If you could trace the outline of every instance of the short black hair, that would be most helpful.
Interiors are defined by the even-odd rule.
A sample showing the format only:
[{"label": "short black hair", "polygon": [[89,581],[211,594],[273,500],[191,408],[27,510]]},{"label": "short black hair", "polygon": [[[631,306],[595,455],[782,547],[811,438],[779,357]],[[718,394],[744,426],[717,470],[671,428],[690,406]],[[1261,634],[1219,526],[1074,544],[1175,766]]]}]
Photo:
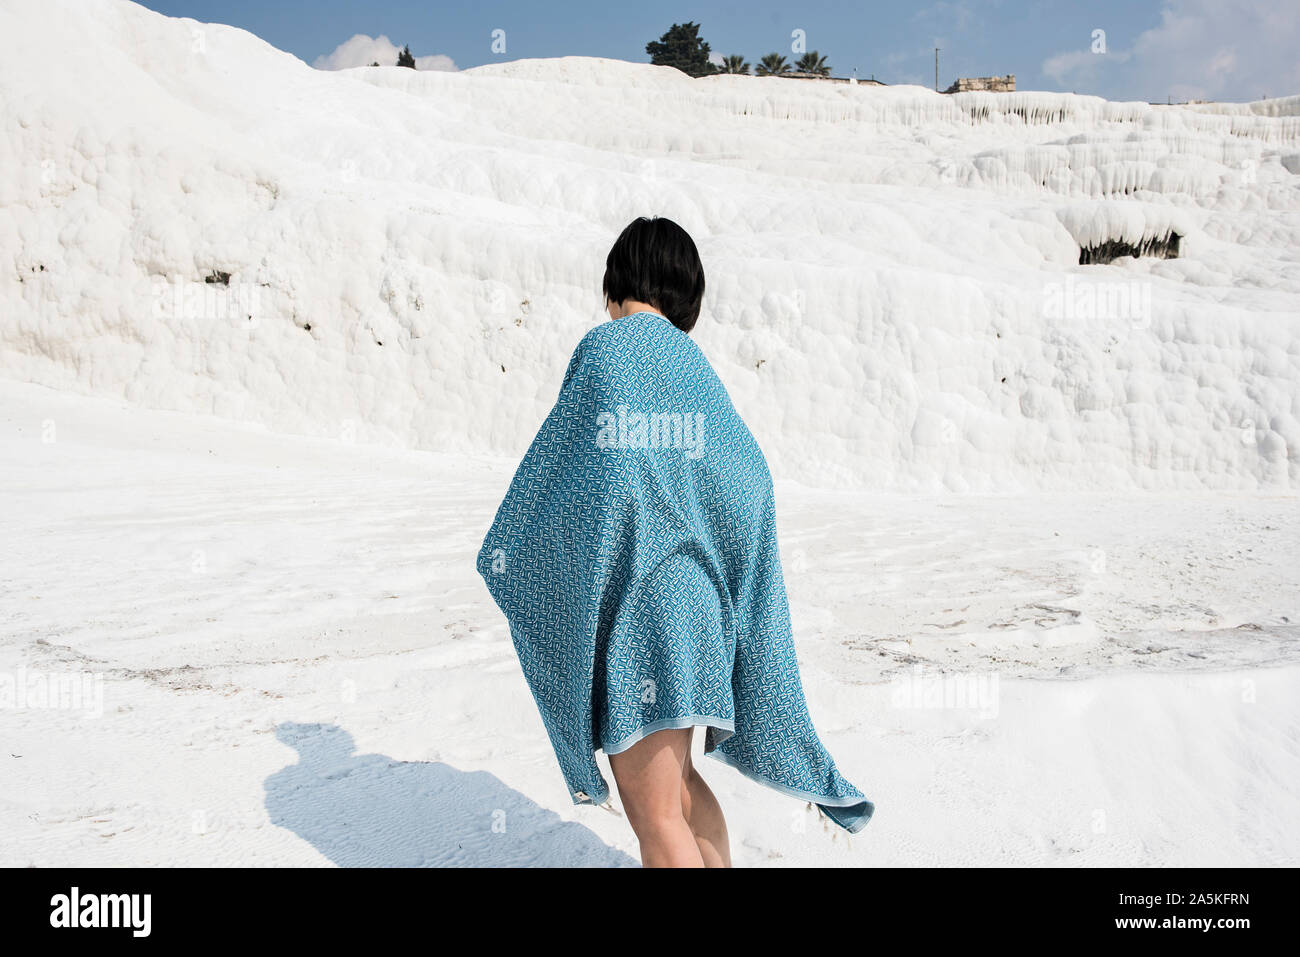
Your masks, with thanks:
[{"label": "short black hair", "polygon": [[625,228],[609,251],[602,287],[607,300],[620,303],[629,299],[652,305],[682,331],[689,333],[697,322],[705,289],[704,270],[693,240],[681,226],[663,217],[639,217]]}]

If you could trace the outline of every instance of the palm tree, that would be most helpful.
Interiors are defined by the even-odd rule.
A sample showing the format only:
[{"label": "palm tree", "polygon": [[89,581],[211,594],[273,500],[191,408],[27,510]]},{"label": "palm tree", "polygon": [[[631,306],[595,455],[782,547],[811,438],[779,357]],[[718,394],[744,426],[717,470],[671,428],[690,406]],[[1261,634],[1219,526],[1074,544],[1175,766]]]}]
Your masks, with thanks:
[{"label": "palm tree", "polygon": [[830,68],[826,63],[826,57],[818,54],[817,51],[809,51],[804,54],[796,64],[795,69],[800,72],[826,76],[830,76]]},{"label": "palm tree", "polygon": [[729,55],[724,58],[721,72],[732,74],[748,74],[750,71],[750,64],[744,60],[743,55]]},{"label": "palm tree", "polygon": [[790,72],[790,67],[783,56],[777,53],[770,53],[762,57],[755,73],[760,76],[777,76]]}]

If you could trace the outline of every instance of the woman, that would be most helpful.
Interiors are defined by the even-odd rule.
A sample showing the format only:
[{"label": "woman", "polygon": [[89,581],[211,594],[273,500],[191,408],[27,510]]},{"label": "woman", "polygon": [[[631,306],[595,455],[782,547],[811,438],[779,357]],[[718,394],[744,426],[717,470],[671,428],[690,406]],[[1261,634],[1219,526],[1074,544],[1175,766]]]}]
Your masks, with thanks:
[{"label": "woman", "polygon": [[556,403],[527,452],[479,552],[478,569],[511,625],[512,640],[575,803],[603,803],[610,791],[594,760],[594,750],[605,751],[645,866],[730,866],[727,830],[720,806],[691,761],[693,727],[705,727],[703,752],[778,790],[816,805],[831,821],[852,832],[865,826],[875,808],[839,771],[814,732],[799,680],[777,543],[772,482],[763,455],[707,360],[689,336],[699,316],[706,281],[694,242],[680,226],[664,218],[638,218],[623,231],[608,254],[603,289],[610,320],[585,334],[570,360]]}]

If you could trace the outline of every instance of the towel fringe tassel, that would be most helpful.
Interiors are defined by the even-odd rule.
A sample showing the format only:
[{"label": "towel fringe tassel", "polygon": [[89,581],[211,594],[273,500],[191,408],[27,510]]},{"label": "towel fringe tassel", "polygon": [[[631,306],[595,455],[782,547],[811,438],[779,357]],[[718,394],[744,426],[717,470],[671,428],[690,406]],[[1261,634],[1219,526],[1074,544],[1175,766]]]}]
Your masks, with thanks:
[{"label": "towel fringe tassel", "polygon": [[[807,802],[805,806],[805,814],[812,813],[817,814],[820,819],[823,833],[830,832],[832,843],[836,843],[839,841],[841,828],[837,827],[832,827],[828,815],[819,812],[813,802]],[[844,842],[847,850],[851,850],[852,845],[851,840],[851,836],[847,831],[844,835]]]}]

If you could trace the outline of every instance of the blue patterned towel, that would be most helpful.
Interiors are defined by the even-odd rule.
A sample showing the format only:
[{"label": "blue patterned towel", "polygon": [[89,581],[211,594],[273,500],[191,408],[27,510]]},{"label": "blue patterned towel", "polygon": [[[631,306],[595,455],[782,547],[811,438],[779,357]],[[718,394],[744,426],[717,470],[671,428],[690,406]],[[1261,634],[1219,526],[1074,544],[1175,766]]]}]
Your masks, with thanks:
[{"label": "blue patterned towel", "polygon": [[522,460],[478,555],[477,567],[510,624],[513,642],[575,804],[605,802],[610,791],[593,757],[596,749],[616,754],[657,729],[704,725],[706,752],[770,787],[817,805],[832,821],[852,832],[865,826],[875,807],[840,774],[813,728],[799,678],[776,534],[773,487],[765,459],[712,368],[692,339],[659,314],[644,312],[600,324],[583,337],[570,360],[557,401]]}]

